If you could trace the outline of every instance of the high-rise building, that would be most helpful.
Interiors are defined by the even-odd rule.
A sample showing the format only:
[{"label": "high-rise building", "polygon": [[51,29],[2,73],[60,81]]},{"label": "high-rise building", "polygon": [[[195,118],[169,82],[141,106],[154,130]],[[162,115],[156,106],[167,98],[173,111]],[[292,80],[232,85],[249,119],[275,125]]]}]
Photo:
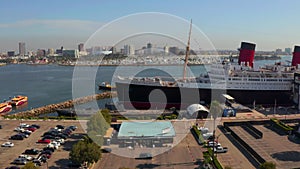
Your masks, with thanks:
[{"label": "high-rise building", "polygon": [[131,45],[125,45],[124,48],[124,55],[130,56],[128,55],[134,55],[135,53],[134,47]]},{"label": "high-rise building", "polygon": [[290,56],[292,49],[290,48],[285,48],[285,53],[289,54]]},{"label": "high-rise building", "polygon": [[44,49],[38,49],[37,52],[37,57],[45,57],[46,55],[46,50]]},{"label": "high-rise building", "polygon": [[25,42],[19,42],[19,55],[21,56],[25,56],[26,50],[25,46]]},{"label": "high-rise building", "polygon": [[84,51],[84,44],[82,43],[81,42],[78,46],[78,50],[79,52]]}]

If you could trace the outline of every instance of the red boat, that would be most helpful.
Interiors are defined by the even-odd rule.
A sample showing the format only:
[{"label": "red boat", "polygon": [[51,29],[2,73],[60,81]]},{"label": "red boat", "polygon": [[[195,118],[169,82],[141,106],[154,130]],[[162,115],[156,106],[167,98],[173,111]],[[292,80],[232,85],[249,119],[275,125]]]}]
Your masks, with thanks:
[{"label": "red boat", "polygon": [[12,110],[12,105],[10,103],[6,102],[2,103],[0,103],[0,114],[6,113]]},{"label": "red boat", "polygon": [[11,105],[15,106],[19,106],[25,104],[23,103],[27,103],[28,99],[28,97],[26,96],[19,96],[21,95],[17,96],[12,99],[11,100]]}]

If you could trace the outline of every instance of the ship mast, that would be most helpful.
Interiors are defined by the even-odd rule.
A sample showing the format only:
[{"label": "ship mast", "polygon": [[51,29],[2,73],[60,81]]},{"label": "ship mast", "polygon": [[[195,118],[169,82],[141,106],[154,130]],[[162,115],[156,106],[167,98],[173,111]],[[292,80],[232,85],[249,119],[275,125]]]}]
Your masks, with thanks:
[{"label": "ship mast", "polygon": [[186,49],[186,53],[184,63],[183,78],[184,80],[186,75],[186,70],[188,62],[188,58],[190,53],[190,41],[191,35],[192,25],[192,21],[191,19],[190,25],[189,36],[187,45]]}]

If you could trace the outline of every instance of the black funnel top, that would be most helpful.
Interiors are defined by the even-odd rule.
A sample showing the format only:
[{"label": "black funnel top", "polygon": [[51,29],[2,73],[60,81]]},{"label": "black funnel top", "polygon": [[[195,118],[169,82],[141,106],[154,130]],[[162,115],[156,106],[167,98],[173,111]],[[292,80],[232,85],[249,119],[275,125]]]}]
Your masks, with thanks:
[{"label": "black funnel top", "polygon": [[295,46],[294,48],[294,52],[298,52],[296,53],[300,52],[300,46]]},{"label": "black funnel top", "polygon": [[246,42],[242,42],[241,44],[241,48],[240,49],[254,50],[255,50],[256,44]]}]

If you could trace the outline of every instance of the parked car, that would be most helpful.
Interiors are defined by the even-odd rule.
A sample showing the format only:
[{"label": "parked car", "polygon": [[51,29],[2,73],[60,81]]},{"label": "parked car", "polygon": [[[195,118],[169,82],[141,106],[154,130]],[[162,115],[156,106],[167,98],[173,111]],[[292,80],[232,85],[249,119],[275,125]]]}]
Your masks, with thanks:
[{"label": "parked car", "polygon": [[219,153],[225,153],[229,150],[228,149],[227,147],[218,146],[220,147],[215,147],[214,150],[214,152]]},{"label": "parked car", "polygon": [[65,143],[65,140],[62,138],[56,138],[55,141],[61,145]]},{"label": "parked car", "polygon": [[104,153],[109,153],[113,150],[110,148],[103,148],[102,151]]},{"label": "parked car", "polygon": [[68,135],[61,133],[59,133],[56,137],[64,139],[67,139],[68,137]]},{"label": "parked car", "polygon": [[136,159],[152,159],[152,154],[150,153],[141,153],[138,158],[137,156]]},{"label": "parked car", "polygon": [[10,142],[6,142],[1,145],[3,147],[13,147],[14,145],[14,143]]},{"label": "parked car", "polygon": [[26,129],[32,132],[36,132],[34,131],[38,130],[34,127],[29,127]]},{"label": "parked car", "polygon": [[56,125],[56,128],[60,129],[64,129],[65,127],[62,125]]},{"label": "parked car", "polygon": [[36,124],[33,124],[29,127],[36,127],[34,128],[39,129],[40,127],[40,126]]},{"label": "parked car", "polygon": [[26,128],[30,126],[31,125],[29,125],[25,123],[20,123],[19,127],[22,128]]},{"label": "parked car", "polygon": [[48,159],[46,154],[43,154],[39,156],[38,157],[37,159],[42,162],[44,163],[47,162]]},{"label": "parked car", "polygon": [[51,143],[51,140],[49,139],[40,139],[40,141],[39,139],[37,143],[47,143],[47,144]]},{"label": "parked car", "polygon": [[24,130],[20,133],[23,133],[27,135],[31,135],[32,132],[28,130]]},{"label": "parked car", "polygon": [[59,148],[59,145],[55,143],[51,143],[47,145],[47,147],[57,149]]},{"label": "parked car", "polygon": [[78,127],[74,125],[70,125],[72,126],[68,126],[67,129],[71,129],[71,130],[75,131]]},{"label": "parked car", "polygon": [[43,150],[44,151],[48,150],[54,152],[55,150],[55,148],[51,147],[44,147]]},{"label": "parked car", "polygon": [[26,151],[22,154],[36,155],[40,153],[40,151],[36,149],[29,149],[25,150]]},{"label": "parked car", "polygon": [[37,159],[35,159],[32,161],[35,165],[36,166],[41,166],[42,165],[42,161]]},{"label": "parked car", "polygon": [[42,151],[40,154],[41,157],[42,155],[46,157],[47,157],[47,159],[51,158],[51,156],[53,152],[49,150],[44,150],[46,151]]},{"label": "parked car", "polygon": [[19,158],[15,159],[12,163],[13,164],[21,165],[25,165],[27,162],[27,160],[23,158]]},{"label": "parked car", "polygon": [[50,135],[47,135],[43,136],[43,139],[55,139],[57,137]]},{"label": "parked car", "polygon": [[30,136],[28,134],[22,133],[18,133],[18,135],[22,136],[24,138],[28,138]]},{"label": "parked car", "polygon": [[20,127],[16,127],[14,130],[14,131],[19,132],[21,132],[25,130],[25,129]]},{"label": "parked car", "polygon": [[209,147],[213,147],[213,146],[217,147],[221,146],[221,144],[217,142],[213,141],[215,142],[211,141],[209,141],[207,145]]},{"label": "parked car", "polygon": [[34,159],[34,158],[28,155],[21,154],[23,155],[19,155],[19,158],[23,158],[27,160],[28,161],[30,161]]},{"label": "parked car", "polygon": [[18,134],[16,135],[14,135],[9,138],[12,140],[23,140],[24,138],[24,137]]}]

